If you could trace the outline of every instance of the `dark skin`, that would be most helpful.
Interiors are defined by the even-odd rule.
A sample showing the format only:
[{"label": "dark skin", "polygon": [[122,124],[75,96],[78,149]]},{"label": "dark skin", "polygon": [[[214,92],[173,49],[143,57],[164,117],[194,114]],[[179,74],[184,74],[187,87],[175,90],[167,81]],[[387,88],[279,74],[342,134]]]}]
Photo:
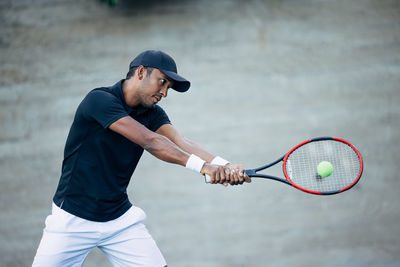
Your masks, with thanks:
[{"label": "dark skin", "polygon": [[[251,182],[251,179],[245,174],[242,166],[229,164],[225,166],[221,166],[209,164],[215,156],[204,149],[201,146],[185,137],[175,129],[172,125],[168,124],[162,125],[155,133],[149,130],[130,116],[126,116],[111,124],[109,128],[141,146],[150,153],[156,157],[164,161],[185,166],[190,154],[194,154],[206,161],[200,173],[210,175],[212,184],[237,185],[246,182]],[[150,107],[156,104],[163,98],[167,97],[168,89],[173,85],[173,81],[159,70],[155,68],[148,76],[148,71],[144,66],[139,66],[132,77],[126,80],[123,84],[123,91],[126,103],[131,107],[142,105],[146,107]]]}]

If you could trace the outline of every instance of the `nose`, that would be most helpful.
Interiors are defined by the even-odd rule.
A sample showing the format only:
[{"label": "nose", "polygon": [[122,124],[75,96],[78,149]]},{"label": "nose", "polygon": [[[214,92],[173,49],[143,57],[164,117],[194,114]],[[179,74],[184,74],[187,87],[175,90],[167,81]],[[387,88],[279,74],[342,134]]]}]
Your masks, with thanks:
[{"label": "nose", "polygon": [[168,89],[168,87],[167,86],[163,86],[160,91],[160,93],[164,98],[167,97]]}]

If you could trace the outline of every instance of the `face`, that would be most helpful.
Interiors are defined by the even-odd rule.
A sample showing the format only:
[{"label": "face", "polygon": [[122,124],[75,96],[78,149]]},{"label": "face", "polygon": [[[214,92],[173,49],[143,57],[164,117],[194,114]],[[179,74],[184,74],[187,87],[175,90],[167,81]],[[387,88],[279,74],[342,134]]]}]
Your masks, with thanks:
[{"label": "face", "polygon": [[148,76],[148,70],[144,68],[143,69],[139,68],[137,73],[140,83],[138,90],[138,94],[140,102],[143,106],[147,107],[151,107],[159,102],[163,97],[167,97],[167,93],[169,88],[173,85],[173,81],[171,80],[164,74],[158,69],[154,68]]}]

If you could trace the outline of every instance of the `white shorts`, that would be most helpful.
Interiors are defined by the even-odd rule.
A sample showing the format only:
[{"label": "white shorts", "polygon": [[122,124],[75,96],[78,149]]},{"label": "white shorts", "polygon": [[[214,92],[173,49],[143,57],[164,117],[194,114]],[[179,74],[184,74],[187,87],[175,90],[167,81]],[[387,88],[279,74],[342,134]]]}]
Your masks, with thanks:
[{"label": "white shorts", "polygon": [[144,266],[159,267],[166,266],[166,262],[159,249],[143,223],[146,217],[144,211],[137,207],[132,206],[125,214],[114,220],[106,222],[96,222],[83,219],[73,215],[61,209],[53,203],[52,212],[46,219],[43,235],[40,243],[32,266],[48,267],[75,266],[81,266],[91,249],[98,247],[107,257],[114,266]]}]

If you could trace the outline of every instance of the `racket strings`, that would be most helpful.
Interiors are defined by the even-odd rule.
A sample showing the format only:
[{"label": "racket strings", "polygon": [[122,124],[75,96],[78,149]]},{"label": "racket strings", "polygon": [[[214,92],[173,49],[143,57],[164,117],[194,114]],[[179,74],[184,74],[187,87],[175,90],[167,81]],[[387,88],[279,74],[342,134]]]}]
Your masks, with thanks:
[{"label": "racket strings", "polygon": [[[334,140],[322,140],[308,143],[294,150],[288,157],[286,163],[286,171],[291,181],[298,186],[304,189],[319,192],[330,192],[339,191],[353,184],[358,177],[360,172],[361,164],[359,157],[355,150],[345,143]],[[323,161],[329,161],[333,166],[333,171],[331,175],[327,177],[322,177],[317,174],[317,165]]]}]

